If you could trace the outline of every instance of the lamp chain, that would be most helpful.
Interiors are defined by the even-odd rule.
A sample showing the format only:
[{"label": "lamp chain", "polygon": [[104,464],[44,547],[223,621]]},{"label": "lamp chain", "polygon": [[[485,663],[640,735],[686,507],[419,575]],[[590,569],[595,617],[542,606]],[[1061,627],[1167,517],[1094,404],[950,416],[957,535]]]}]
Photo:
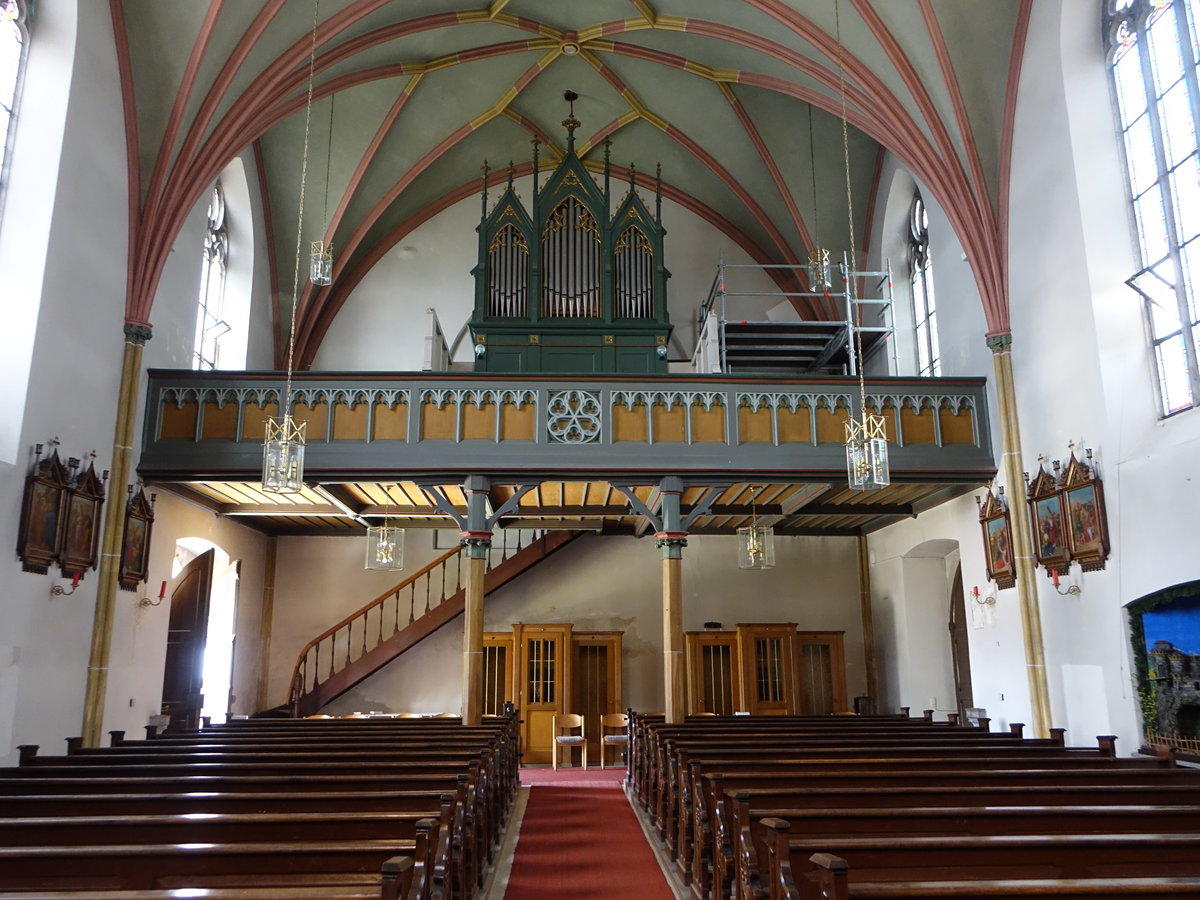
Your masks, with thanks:
[{"label": "lamp chain", "polygon": [[[848,232],[850,253],[849,262],[851,270],[845,273],[846,279],[847,303],[853,303],[854,293],[852,270],[857,264],[857,250],[854,223],[848,138],[848,119],[844,55],[840,29],[840,0],[835,0],[835,37],[837,48],[837,61],[839,77],[839,92],[841,104],[843,151],[848,219]],[[865,422],[866,411],[865,381],[862,348],[861,329],[861,309],[853,307],[852,316],[857,319],[855,331],[855,347],[859,379],[860,395],[860,410]]]},{"label": "lamp chain", "polygon": [[299,278],[304,214],[305,192],[309,145],[309,140],[315,66],[315,53],[319,20],[319,0],[314,0],[314,12],[310,43],[302,163],[300,185],[293,293],[293,299],[289,332],[286,391],[283,415],[290,416],[292,396],[292,381],[294,366],[294,350],[299,294]]}]

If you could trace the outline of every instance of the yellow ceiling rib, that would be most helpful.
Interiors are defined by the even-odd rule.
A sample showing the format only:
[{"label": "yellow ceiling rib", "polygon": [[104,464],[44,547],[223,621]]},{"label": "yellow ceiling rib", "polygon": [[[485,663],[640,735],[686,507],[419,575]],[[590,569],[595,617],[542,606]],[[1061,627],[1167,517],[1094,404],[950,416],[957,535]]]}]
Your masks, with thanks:
[{"label": "yellow ceiling rib", "polygon": [[489,19],[495,19],[496,17],[504,8],[508,4],[509,0],[492,0],[488,8],[487,13]]},{"label": "yellow ceiling rib", "polygon": [[669,124],[665,119],[649,110],[631,90],[627,88],[621,95],[631,107],[638,115],[643,120],[664,132],[668,130]]},{"label": "yellow ceiling rib", "polygon": [[631,0],[632,4],[651,27],[656,27],[657,16],[653,9],[646,0]]},{"label": "yellow ceiling rib", "polygon": [[[502,115],[519,93],[517,86],[513,85],[508,88],[497,102],[482,113],[473,118],[469,124],[474,131],[498,116]],[[542,70],[560,54],[559,48],[554,48],[540,59],[537,64]]]}]

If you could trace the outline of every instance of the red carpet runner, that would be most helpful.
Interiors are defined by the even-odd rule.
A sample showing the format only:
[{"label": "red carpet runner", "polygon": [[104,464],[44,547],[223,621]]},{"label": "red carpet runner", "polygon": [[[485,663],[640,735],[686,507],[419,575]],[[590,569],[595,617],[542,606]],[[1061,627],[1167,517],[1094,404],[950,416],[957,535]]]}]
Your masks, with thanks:
[{"label": "red carpet runner", "polygon": [[[673,900],[673,896],[618,781],[625,773],[572,770],[541,774],[541,770],[522,770],[522,784],[532,784],[504,900],[540,900],[544,898],[582,900],[617,900],[636,896],[640,900]],[[556,786],[536,786],[551,780]]]}]

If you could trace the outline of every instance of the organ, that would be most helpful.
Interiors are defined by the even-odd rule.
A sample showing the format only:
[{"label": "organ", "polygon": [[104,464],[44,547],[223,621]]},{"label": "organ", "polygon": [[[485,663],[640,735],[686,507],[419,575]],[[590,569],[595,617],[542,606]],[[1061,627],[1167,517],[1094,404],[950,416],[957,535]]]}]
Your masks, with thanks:
[{"label": "organ", "polygon": [[486,164],[475,283],[475,305],[469,328],[475,345],[475,371],[501,372],[657,374],[667,372],[667,348],[671,330],[666,299],[667,270],[664,265],[660,174],[655,176],[653,213],[639,194],[635,166],[628,167],[628,191],[614,205],[611,188],[610,142],[605,141],[601,188],[590,170],[597,167],[576,154],[575,132],[580,124],[573,114],[574,92],[564,93],[573,110],[563,122],[567,134],[565,155],[543,186],[539,185],[539,142],[534,141],[531,213],[515,191],[511,164],[507,184],[489,213]]}]

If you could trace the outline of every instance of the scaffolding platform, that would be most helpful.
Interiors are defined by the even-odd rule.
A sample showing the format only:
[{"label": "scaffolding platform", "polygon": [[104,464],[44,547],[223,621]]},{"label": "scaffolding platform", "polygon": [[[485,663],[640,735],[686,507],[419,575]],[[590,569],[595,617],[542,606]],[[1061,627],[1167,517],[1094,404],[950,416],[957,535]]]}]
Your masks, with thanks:
[{"label": "scaffolding platform", "polygon": [[[747,269],[771,276],[770,270],[785,270],[794,280],[803,271],[806,285],[814,282],[813,266],[774,265],[729,265],[720,260],[709,294],[697,313],[697,344],[691,361],[699,374],[857,375],[861,359],[868,360],[889,347],[895,352],[890,270],[875,272],[850,270],[846,258],[828,270],[834,289],[820,292],[788,291],[765,292],[736,290],[740,283],[749,282]],[[809,298],[828,308],[831,302],[840,314],[840,318],[767,320],[747,318],[739,313],[751,298],[790,302],[795,298]],[[864,296],[856,296],[850,285],[858,285]],[[893,374],[897,369],[894,357],[889,368]]]}]

